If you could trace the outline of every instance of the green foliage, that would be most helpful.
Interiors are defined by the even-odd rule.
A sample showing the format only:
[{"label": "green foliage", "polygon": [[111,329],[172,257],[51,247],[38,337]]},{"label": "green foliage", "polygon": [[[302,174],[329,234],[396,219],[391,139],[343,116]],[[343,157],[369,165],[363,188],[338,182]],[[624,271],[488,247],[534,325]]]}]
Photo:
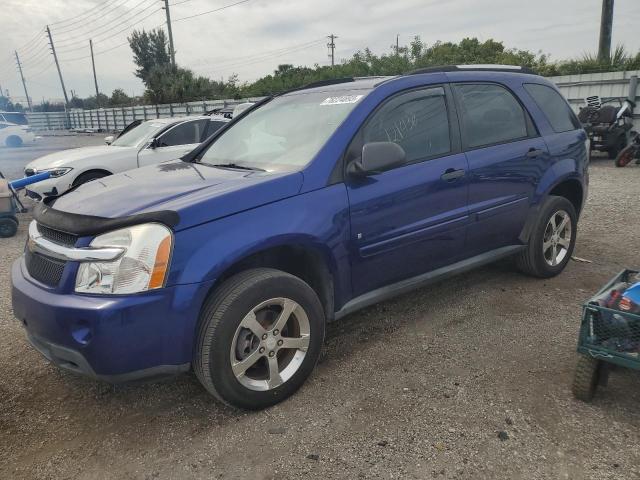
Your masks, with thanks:
[{"label": "green foliage", "polygon": [[0,110],[5,111],[15,111],[22,112],[24,111],[24,107],[19,103],[14,103],[7,97],[0,95]]},{"label": "green foliage", "polygon": [[165,103],[178,103],[215,98],[233,97],[236,92],[233,84],[214,81],[202,76],[197,76],[190,70],[177,67],[175,69],[170,66],[160,65],[152,68],[146,82],[147,89],[144,95],[145,100],[150,103],[160,104]]},{"label": "green foliage", "polygon": [[114,89],[109,100],[109,106],[113,107],[124,106],[129,106],[133,104],[133,98],[129,96],[121,89]]},{"label": "green foliage", "polygon": [[336,66],[295,67],[291,65],[280,65],[273,75],[268,75],[250,84],[245,84],[240,87],[240,96],[257,96],[266,95],[301,86],[310,82],[334,78],[383,75],[382,76],[403,74],[416,69],[443,65],[491,63],[526,66],[536,69],[546,68],[548,64],[548,57],[540,53],[535,54],[529,51],[505,48],[503,44],[492,39],[482,42],[475,38],[465,38],[458,43],[446,42],[437,42],[429,46],[416,35],[409,45],[396,48],[392,45],[390,53],[377,55],[367,48],[357,52],[349,59]]},{"label": "green foliage", "polygon": [[619,45],[614,50],[610,58],[604,61],[599,59],[597,55],[587,53],[578,58],[559,62],[547,65],[547,68],[541,69],[540,73],[546,76],[565,75],[589,73],[636,70],[640,70],[640,51],[635,55],[629,54],[623,46]]},{"label": "green foliage", "polygon": [[163,29],[154,29],[148,32],[144,30],[140,31],[134,30],[130,37],[127,38],[134,55],[134,63],[139,67],[134,74],[143,81],[147,87],[151,73],[154,68],[170,66],[170,57],[167,48],[167,38]]}]

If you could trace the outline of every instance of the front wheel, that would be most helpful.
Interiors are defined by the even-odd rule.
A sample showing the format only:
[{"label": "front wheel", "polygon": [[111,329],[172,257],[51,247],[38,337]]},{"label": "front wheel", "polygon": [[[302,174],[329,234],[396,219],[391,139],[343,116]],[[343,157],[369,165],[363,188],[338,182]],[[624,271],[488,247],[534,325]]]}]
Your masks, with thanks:
[{"label": "front wheel", "polygon": [[542,278],[549,278],[557,275],[562,272],[571,257],[575,245],[577,229],[577,216],[573,204],[564,197],[554,196],[549,196],[541,207],[539,215],[528,242],[526,249],[521,252],[516,261],[519,269],[525,273]]},{"label": "front wheel", "polygon": [[217,398],[228,405],[245,409],[262,409],[282,401],[294,393],[304,382],[314,368],[323,344],[325,328],[325,316],[321,303],[312,288],[299,278],[278,270],[261,268],[242,272],[225,281],[209,298],[202,310],[193,361],[195,373],[205,388]]}]

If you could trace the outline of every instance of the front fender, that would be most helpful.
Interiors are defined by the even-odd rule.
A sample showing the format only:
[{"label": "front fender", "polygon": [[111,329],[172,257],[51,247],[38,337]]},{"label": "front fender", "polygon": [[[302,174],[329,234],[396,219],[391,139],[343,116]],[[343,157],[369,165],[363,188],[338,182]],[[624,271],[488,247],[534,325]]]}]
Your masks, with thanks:
[{"label": "front fender", "polygon": [[276,247],[291,246],[307,248],[322,255],[333,278],[337,306],[350,292],[350,276],[347,247],[350,235],[347,193],[342,183],[289,198],[177,232],[169,281],[169,285],[212,281],[217,279],[229,268],[253,254]]}]

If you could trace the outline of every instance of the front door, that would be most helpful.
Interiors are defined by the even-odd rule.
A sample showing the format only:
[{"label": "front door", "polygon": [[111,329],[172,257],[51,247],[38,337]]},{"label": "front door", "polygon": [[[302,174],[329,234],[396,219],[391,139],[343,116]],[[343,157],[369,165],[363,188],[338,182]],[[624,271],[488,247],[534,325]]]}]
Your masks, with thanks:
[{"label": "front door", "polygon": [[178,159],[198,146],[204,137],[209,120],[205,119],[200,119],[182,122],[170,128],[157,137],[155,141],[155,145],[144,148],[138,153],[138,166],[141,167],[159,163],[170,160]]},{"label": "front door", "polygon": [[393,141],[406,151],[407,163],[401,167],[362,179],[346,178],[350,205],[352,242],[353,247],[352,280],[354,296],[437,268],[455,261],[462,257],[467,219],[467,163],[465,155],[459,151],[459,140],[456,127],[449,110],[453,102],[445,93],[445,88],[437,86],[401,93],[385,101],[367,121],[349,149],[347,163],[355,158],[367,142]]}]

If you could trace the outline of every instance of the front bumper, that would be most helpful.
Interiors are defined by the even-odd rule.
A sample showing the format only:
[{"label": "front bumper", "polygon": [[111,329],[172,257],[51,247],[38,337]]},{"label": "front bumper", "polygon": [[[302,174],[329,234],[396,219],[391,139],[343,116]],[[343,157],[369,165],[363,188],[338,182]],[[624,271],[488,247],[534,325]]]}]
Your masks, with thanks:
[{"label": "front bumper", "polygon": [[[26,188],[27,195],[37,200],[51,196],[56,196],[65,192],[71,188],[72,184],[72,179],[69,174],[67,174],[60,177],[52,178],[35,183],[28,186]],[[68,176],[69,175],[69,178],[64,178]]]},{"label": "front bumper", "polygon": [[22,323],[33,346],[58,367],[95,378],[115,383],[178,373],[189,369],[200,308],[211,286],[211,282],[174,286],[134,295],[118,296],[98,296],[64,293],[64,288],[52,289],[40,284],[27,273],[23,257],[12,266],[12,297],[14,314]]}]

